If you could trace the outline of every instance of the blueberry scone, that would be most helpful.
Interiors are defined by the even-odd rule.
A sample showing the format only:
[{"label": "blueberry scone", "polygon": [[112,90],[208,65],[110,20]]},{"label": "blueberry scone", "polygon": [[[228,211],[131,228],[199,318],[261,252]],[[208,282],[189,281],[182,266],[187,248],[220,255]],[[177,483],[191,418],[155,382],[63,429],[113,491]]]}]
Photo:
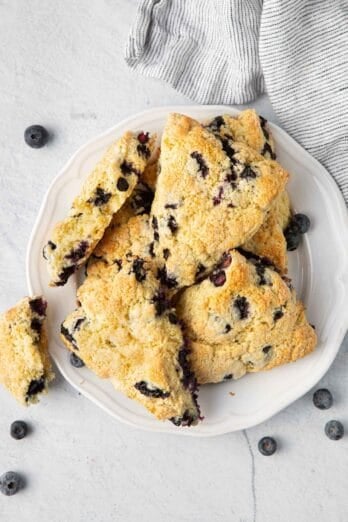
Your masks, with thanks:
[{"label": "blueberry scone", "polygon": [[160,165],[161,170],[157,181],[155,197],[152,205],[151,216],[155,255],[161,261],[166,254],[167,258],[162,264],[162,283],[169,288],[178,288],[190,285],[207,271],[212,268],[224,251],[242,244],[249,240],[262,224],[272,203],[284,188],[288,174],[277,162],[265,158],[243,143],[220,137],[187,116],[172,113],[168,119],[162,138]]},{"label": "blueberry scone", "polygon": [[276,159],[274,143],[273,138],[266,119],[258,115],[254,109],[246,109],[236,117],[227,114],[215,117],[207,126],[211,131],[226,139],[230,138],[232,140],[244,143],[265,157],[271,159]]},{"label": "blueberry scone", "polygon": [[126,260],[136,257],[146,260],[147,264],[152,266],[153,271],[156,272],[156,259],[154,255],[153,248],[154,247],[152,229],[149,222],[149,215],[143,214],[135,216],[129,218],[128,221],[119,223],[116,219],[112,221],[91,257],[88,264],[87,271],[87,276],[97,275],[102,276],[103,273],[109,266],[114,265],[120,269]]},{"label": "blueberry scone", "polygon": [[47,390],[47,385],[54,378],[48,353],[48,345],[45,327],[46,308],[47,304],[43,297],[36,296],[24,298],[0,317],[0,383],[4,385],[21,404],[26,405],[37,402],[39,394]]},{"label": "blueberry scone", "polygon": [[60,286],[65,284],[71,274],[88,259],[110,222],[114,213],[118,211],[132,192],[149,161],[155,146],[155,137],[150,137],[148,133],[141,133],[137,135],[128,132],[110,147],[85,182],[80,193],[75,199],[67,217],[56,225],[48,242],[44,249],[44,256],[47,260],[51,281],[50,286]]},{"label": "blueberry scone", "polygon": [[235,249],[223,256],[219,264],[208,278],[202,282],[185,290],[177,301],[177,314],[185,326],[185,334],[189,340],[191,351],[190,356],[192,367],[200,384],[240,378],[247,372],[257,372],[299,359],[312,351],[316,344],[316,333],[307,321],[302,303],[297,301],[295,293],[286,278],[282,278],[266,260],[247,253],[242,254]]},{"label": "blueberry scone", "polygon": [[145,261],[137,256],[124,262],[120,271],[117,265],[112,265],[103,273],[103,277],[88,277],[78,291],[78,297],[81,307],[70,315],[61,326],[62,341],[82,359],[89,368],[102,378],[110,378],[115,386],[129,397],[138,401],[159,419],[169,419],[178,425],[193,425],[199,420],[199,410],[197,405],[196,382],[187,360],[188,350],[174,309],[171,308],[157,280]]},{"label": "blueberry scone", "polygon": [[[262,257],[267,257],[282,273],[286,273],[287,269],[287,252],[286,242],[283,231],[286,227],[290,217],[290,203],[286,191],[283,191],[276,199],[270,208],[263,223],[255,234],[248,242],[243,245],[243,248]],[[208,128],[217,135],[225,139],[230,137],[234,140],[242,142],[258,152],[266,158],[274,159],[276,158],[274,141],[266,119],[258,115],[254,109],[247,109],[239,114],[237,118],[228,115],[218,116],[208,124]]]}]

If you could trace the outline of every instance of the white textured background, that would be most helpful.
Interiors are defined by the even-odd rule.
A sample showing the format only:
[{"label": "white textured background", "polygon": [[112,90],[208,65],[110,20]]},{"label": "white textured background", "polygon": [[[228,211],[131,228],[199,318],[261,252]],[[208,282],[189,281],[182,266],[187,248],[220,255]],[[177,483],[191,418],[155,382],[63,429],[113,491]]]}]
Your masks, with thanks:
[{"label": "white textured background", "polygon": [[[27,488],[15,497],[0,497],[0,522],[61,522],[67,520],[74,522],[148,522],[235,522],[348,522],[348,435],[339,442],[328,441],[323,431],[325,422],[331,418],[342,419],[348,432],[347,398],[348,394],[348,337],[332,367],[320,384],[330,387],[336,400],[331,411],[323,412],[313,408],[310,393],[266,423],[248,431],[209,439],[193,439],[136,431],[112,420],[58,377],[49,394],[38,407],[23,410],[4,390],[0,389],[0,473],[11,469],[23,473],[27,479]],[[0,224],[1,244],[0,267],[0,304],[2,311],[27,293],[25,278],[25,255],[27,242],[43,196],[50,182],[72,153],[86,141],[132,113],[158,105],[190,103],[169,87],[150,79],[145,79],[127,70],[122,57],[122,50],[136,7],[136,0],[45,0],[0,0]],[[23,141],[24,128],[33,123],[44,124],[54,135],[52,142],[42,150],[31,150]],[[21,441],[14,441],[8,434],[10,422],[18,418],[29,420],[33,427],[32,435]],[[279,452],[268,459],[257,452],[257,441],[265,434],[275,435],[280,445]],[[254,104],[265,116],[277,121],[267,101],[265,97]]]}]

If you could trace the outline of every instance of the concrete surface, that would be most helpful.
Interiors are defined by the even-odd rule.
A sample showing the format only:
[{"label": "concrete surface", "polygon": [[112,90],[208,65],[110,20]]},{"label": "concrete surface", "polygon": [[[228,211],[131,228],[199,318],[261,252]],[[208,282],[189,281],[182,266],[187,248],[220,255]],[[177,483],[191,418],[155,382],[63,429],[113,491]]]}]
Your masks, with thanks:
[{"label": "concrete surface", "polygon": [[[328,440],[323,431],[326,420],[337,418],[344,422],[348,433],[347,397],[348,393],[348,341],[347,337],[338,357],[320,385],[328,386],[334,394],[335,404],[331,411],[323,412],[313,408],[310,393],[264,424],[244,432],[203,440],[140,432],[115,422],[58,377],[49,394],[40,405],[26,410],[20,407],[4,390],[0,388],[0,474],[10,469],[23,473],[27,481],[27,488],[15,497],[0,497],[0,520],[4,522],[62,521],[81,522],[135,521],[182,522],[346,522],[348,518],[348,435],[338,443]],[[27,241],[43,196],[51,180],[73,152],[82,144],[124,117],[152,106],[190,102],[163,83],[140,77],[127,69],[122,56],[122,50],[136,7],[136,0],[64,0],[59,2],[32,0],[0,0],[0,148],[1,152],[0,183],[1,254],[0,259],[0,308],[5,309],[27,292],[25,277],[25,256]],[[42,123],[54,134],[51,143],[42,150],[31,150],[23,141],[23,130],[32,123]],[[9,424],[16,419],[26,419],[32,424],[33,433],[21,442],[9,438]],[[266,434],[276,436],[280,451],[268,459],[257,452],[257,441]],[[267,118],[277,121],[265,97],[253,103]]]}]

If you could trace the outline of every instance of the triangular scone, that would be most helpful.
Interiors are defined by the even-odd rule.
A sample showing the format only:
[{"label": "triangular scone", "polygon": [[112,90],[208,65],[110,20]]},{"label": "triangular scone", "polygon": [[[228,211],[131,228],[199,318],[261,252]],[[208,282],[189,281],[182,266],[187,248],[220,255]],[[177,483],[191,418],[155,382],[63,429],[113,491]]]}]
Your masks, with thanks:
[{"label": "triangular scone", "polygon": [[39,394],[47,390],[47,385],[54,377],[48,353],[48,345],[45,327],[46,308],[47,303],[41,296],[23,298],[13,307],[0,316],[0,381],[17,400],[24,405],[28,405],[37,402]]},{"label": "triangular scone", "polygon": [[277,272],[260,258],[252,257],[248,259],[235,249],[226,254],[209,278],[183,292],[177,303],[177,315],[183,322],[191,351],[190,357],[193,369],[199,383],[219,382],[226,379],[242,377],[246,372],[255,372],[297,360],[312,351],[316,344],[316,334],[306,319],[303,304],[296,299],[295,292]]},{"label": "triangular scone", "polygon": [[246,109],[236,117],[227,114],[215,117],[208,125],[209,129],[223,137],[229,137],[235,141],[239,141],[245,144],[267,158],[272,159],[276,159],[274,141],[266,119],[258,115],[254,109]]},{"label": "triangular scone", "polygon": [[103,278],[95,277],[88,277],[77,293],[81,304],[80,308],[67,317],[62,326],[62,339],[68,348],[76,353],[90,369],[103,378],[112,378],[114,384],[129,397],[138,401],[159,419],[169,419],[178,425],[191,425],[199,420],[199,411],[196,401],[196,388],[194,376],[190,370],[187,360],[188,351],[175,312],[167,302],[158,282],[142,258],[134,258],[124,263],[120,270],[113,264],[103,274]]},{"label": "triangular scone", "polygon": [[161,267],[164,274],[162,282],[168,286],[178,288],[192,284],[198,276],[215,264],[224,251],[243,244],[255,233],[265,219],[266,213],[274,200],[283,189],[288,177],[287,172],[275,161],[266,159],[242,143],[233,141],[227,138],[219,138],[196,121],[182,114],[170,114],[162,138],[160,164],[161,170],[157,181],[155,197],[152,205],[151,218],[156,257],[161,260],[166,251],[169,257]]},{"label": "triangular scone", "polygon": [[103,235],[113,216],[121,207],[132,192],[150,159],[155,146],[155,137],[151,137],[146,133],[135,134],[127,132],[109,148],[85,182],[81,191],[74,201],[67,217],[56,225],[47,244],[44,249],[44,256],[47,260],[52,286],[64,285],[71,274],[75,272],[88,258]]}]

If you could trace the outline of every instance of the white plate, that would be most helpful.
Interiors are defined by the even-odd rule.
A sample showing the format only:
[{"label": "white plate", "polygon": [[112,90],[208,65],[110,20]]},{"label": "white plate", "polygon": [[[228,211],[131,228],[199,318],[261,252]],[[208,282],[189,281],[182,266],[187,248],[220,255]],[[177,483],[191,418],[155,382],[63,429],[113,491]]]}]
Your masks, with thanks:
[{"label": "white plate", "polygon": [[78,390],[114,417],[131,425],[148,430],[194,436],[211,436],[248,428],[267,419],[307,392],[320,379],[330,366],[338,350],[348,326],[348,224],[346,208],[337,186],[325,169],[279,127],[271,125],[276,144],[279,162],[292,173],[288,188],[295,211],[305,212],[310,218],[312,226],[299,249],[290,255],[290,273],[298,293],[308,309],[309,321],[315,325],[319,340],[319,345],[313,354],[295,363],[266,372],[248,375],[240,380],[200,387],[199,400],[205,420],[197,426],[190,428],[178,428],[167,422],[159,422],[142,407],[116,391],[108,381],[98,379],[87,368],[75,369],[70,365],[68,355],[59,338],[60,324],[67,314],[75,308],[77,277],[70,278],[68,284],[61,288],[49,288],[45,262],[42,257],[42,249],[48,238],[53,225],[65,215],[73,197],[79,190],[83,181],[108,145],[127,130],[137,131],[142,129],[160,134],[169,112],[181,112],[203,121],[222,113],[239,114],[234,108],[218,106],[181,106],[157,108],[138,114],[120,123],[84,146],[74,155],[51,184],[43,202],[29,242],[26,265],[29,290],[30,294],[44,294],[48,300],[50,352],[61,373]]}]

